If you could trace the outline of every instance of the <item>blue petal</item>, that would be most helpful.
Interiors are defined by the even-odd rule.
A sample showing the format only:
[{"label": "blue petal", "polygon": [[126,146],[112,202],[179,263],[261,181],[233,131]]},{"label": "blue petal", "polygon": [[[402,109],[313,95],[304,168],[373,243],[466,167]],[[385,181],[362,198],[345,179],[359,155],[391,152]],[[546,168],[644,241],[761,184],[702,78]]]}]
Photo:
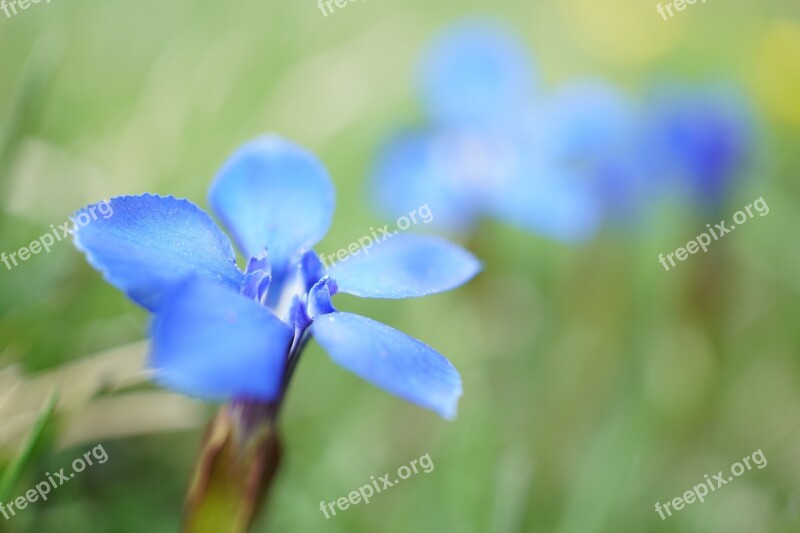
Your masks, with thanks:
[{"label": "blue petal", "polygon": [[334,362],[373,384],[395,395],[436,412],[445,419],[453,419],[456,415],[458,400],[462,394],[462,383],[458,372],[446,358],[425,344],[393,328],[359,315],[338,312],[317,317],[312,326],[312,332]]},{"label": "blue petal", "polygon": [[288,323],[293,331],[293,341],[289,353],[294,354],[299,348],[305,337],[307,337],[307,328],[312,324],[312,319],[308,315],[305,304],[301,300],[299,296],[294,296],[288,310]]},{"label": "blue petal", "polygon": [[552,157],[550,168],[539,168],[539,174],[555,176],[556,183],[550,185],[552,193],[530,193],[546,200],[548,195],[564,200],[551,202],[563,214],[575,213],[563,219],[567,224],[557,222],[554,214],[551,236],[563,240],[577,240],[591,234],[597,218],[597,209],[603,210],[603,216],[625,219],[640,210],[647,199],[652,173],[648,172],[641,144],[641,123],[639,111],[625,92],[614,85],[601,80],[584,79],[570,82],[559,87],[542,107],[538,124],[538,138],[542,143],[543,158]]},{"label": "blue petal", "polygon": [[[238,291],[243,277],[235,264],[235,253],[229,241],[207,214],[187,200],[146,194],[113,198],[109,203],[112,214],[105,218],[100,217],[83,226],[79,225],[75,237],[75,246],[85,253],[90,264],[104,275],[107,281],[124,292],[135,302],[152,311],[158,311],[164,294],[189,275],[194,275],[221,283]],[[102,204],[82,208],[75,216],[80,219],[82,213],[89,213]]]},{"label": "blue petal", "polygon": [[310,289],[308,296],[308,315],[312,318],[321,315],[337,312],[332,302],[332,296],[338,292],[338,288],[335,281],[326,276]]},{"label": "blue petal", "polygon": [[238,150],[225,164],[215,179],[209,194],[209,201],[215,213],[232,234],[241,250],[248,256],[254,256],[267,248],[274,269],[282,270],[291,255],[314,245],[327,233],[334,209],[334,189],[325,169],[319,160],[301,147],[275,136],[264,136],[248,143]]},{"label": "blue petal", "polygon": [[271,267],[267,251],[249,259],[240,293],[246,297],[257,301],[263,305],[266,304],[270,286],[272,281]]},{"label": "blue petal", "polygon": [[569,159],[572,163],[590,158],[595,158],[632,143],[636,116],[633,105],[623,91],[613,85],[597,80],[582,80],[570,82],[561,87],[549,98],[541,117],[547,138],[555,155]]},{"label": "blue petal", "polygon": [[454,230],[467,229],[472,225],[477,215],[476,209],[472,204],[469,183],[461,182],[461,176],[453,176],[451,168],[459,163],[451,159],[457,155],[441,149],[442,145],[438,135],[425,133],[403,133],[392,139],[380,150],[373,173],[375,195],[380,206],[393,217],[405,216],[425,205],[436,216],[430,221],[437,227]]},{"label": "blue petal", "polygon": [[440,238],[409,235],[391,235],[391,238],[372,247],[366,247],[342,261],[334,264],[329,270],[330,277],[336,281],[339,291],[362,297],[381,298],[400,298],[417,297],[449,290],[464,284],[481,270],[481,264],[474,256],[459,246]]},{"label": "blue petal", "polygon": [[304,291],[308,291],[325,275],[325,269],[318,256],[313,250],[309,250],[301,255],[297,263],[299,274],[303,281]]},{"label": "blue petal", "polygon": [[507,186],[491,199],[491,210],[497,217],[521,228],[561,242],[572,243],[584,241],[593,235],[599,227],[602,216],[602,209],[595,191],[588,182],[563,169],[559,169],[545,158],[528,159],[519,174]]},{"label": "blue petal", "polygon": [[165,299],[162,311],[155,316],[152,326],[152,351],[150,365],[156,373],[155,380],[166,387],[188,395],[208,400],[250,399],[268,401],[275,399],[280,391],[283,370],[292,338],[292,330],[275,317],[268,309],[245,297],[217,284],[190,278]]},{"label": "blue petal", "polygon": [[476,20],[463,22],[448,29],[433,42],[426,54],[422,69],[422,93],[430,114],[439,122],[447,124],[474,124],[485,123],[510,114],[529,97],[533,86],[531,63],[523,45],[502,24]]}]

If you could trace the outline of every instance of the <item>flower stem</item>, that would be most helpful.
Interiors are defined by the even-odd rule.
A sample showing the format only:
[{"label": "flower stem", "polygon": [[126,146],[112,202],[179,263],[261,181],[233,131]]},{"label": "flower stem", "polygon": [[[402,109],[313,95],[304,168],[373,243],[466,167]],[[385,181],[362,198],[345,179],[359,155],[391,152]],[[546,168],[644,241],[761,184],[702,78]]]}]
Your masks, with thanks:
[{"label": "flower stem", "polygon": [[185,533],[242,533],[248,531],[262,506],[280,463],[281,447],[275,422],[275,408],[271,405],[242,402],[237,402],[221,408],[209,427],[186,501],[184,528]]},{"label": "flower stem", "polygon": [[277,419],[292,377],[304,348],[310,339],[310,334],[306,332],[300,336],[290,352],[282,380],[280,393],[277,399],[269,404],[249,401],[236,401],[220,409],[208,428],[186,501],[184,528],[184,533],[243,533],[249,530],[267,497],[281,460],[281,445],[277,427]]}]

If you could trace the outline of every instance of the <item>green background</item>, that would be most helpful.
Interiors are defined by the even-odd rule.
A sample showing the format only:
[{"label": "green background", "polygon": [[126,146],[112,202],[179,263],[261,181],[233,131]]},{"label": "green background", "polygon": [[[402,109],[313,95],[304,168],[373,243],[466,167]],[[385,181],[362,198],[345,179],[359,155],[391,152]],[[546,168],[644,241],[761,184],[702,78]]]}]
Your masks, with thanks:
[{"label": "green background", "polygon": [[[405,532],[787,532],[800,530],[800,381],[798,295],[800,201],[798,139],[800,127],[800,8],[787,0],[696,3],[664,22],[650,0],[504,2],[357,1],[325,18],[312,1],[258,2],[55,1],[37,4],[0,24],[0,250],[12,252],[62,222],[78,207],[110,196],[151,192],[188,198],[204,207],[208,184],[226,157],[240,144],[264,132],[275,132],[308,147],[324,161],[337,188],[337,209],[331,231],[316,251],[332,253],[391,220],[372,208],[366,185],[376,148],[395,128],[424,120],[414,89],[416,63],[426,42],[448,23],[466,16],[499,16],[517,30],[535,58],[544,91],[576,77],[602,77],[621,84],[637,96],[657,80],[674,79],[697,83],[723,78],[737,84],[751,100],[758,120],[756,155],[734,190],[725,217],[762,195],[771,210],[667,273],[656,258],[684,244],[716,220],[674,201],[647,208],[646,221],[630,220],[579,247],[568,247],[488,221],[464,242],[486,265],[479,279],[458,290],[424,299],[386,302],[337,297],[338,307],[386,322],[440,350],[460,369],[465,389],[457,420],[450,423],[374,388],[331,363],[312,342],[295,376],[280,423],[287,455],[258,531]],[[183,498],[205,425],[214,410],[142,384],[141,367],[148,316],[102,280],[71,245],[63,243],[10,271],[0,268],[0,459],[9,461],[56,381],[66,402],[11,494],[16,497],[101,442],[110,456],[11,521],[0,520],[1,531],[169,532],[178,529]],[[436,467],[326,521],[318,507],[428,453]],[[653,509],[760,448],[769,461],[663,522]]]}]

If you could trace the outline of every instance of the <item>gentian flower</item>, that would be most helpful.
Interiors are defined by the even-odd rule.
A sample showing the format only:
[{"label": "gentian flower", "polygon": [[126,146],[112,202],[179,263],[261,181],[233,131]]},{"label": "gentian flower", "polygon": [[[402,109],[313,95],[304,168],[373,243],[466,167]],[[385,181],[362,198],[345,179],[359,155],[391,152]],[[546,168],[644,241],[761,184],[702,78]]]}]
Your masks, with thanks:
[{"label": "gentian flower", "polygon": [[420,77],[421,98],[429,121],[423,128],[398,134],[381,150],[374,173],[375,192],[380,204],[390,212],[400,215],[426,202],[437,215],[436,223],[450,230],[466,232],[482,217],[496,218],[533,232],[561,241],[578,241],[591,236],[598,227],[602,210],[592,185],[560,159],[553,143],[544,101],[535,93],[535,74],[523,45],[500,24],[481,21],[467,21],[450,28],[432,43],[425,55]]},{"label": "gentian flower", "polygon": [[448,418],[454,418],[462,387],[460,376],[448,360],[427,345],[395,329],[365,317],[336,310],[331,299],[338,291],[368,298],[410,298],[449,290],[470,280],[480,269],[479,261],[463,249],[439,238],[399,235],[364,253],[325,269],[312,247],[326,234],[334,212],[334,189],[324,167],[314,156],[299,147],[272,135],[244,144],[222,168],[210,189],[209,204],[248,261],[243,272],[237,266],[233,246],[209,215],[188,200],[149,194],[111,198],[114,215],[79,229],[74,240],[91,265],[132,300],[153,313],[150,365],[157,383],[186,395],[212,401],[239,401],[265,405],[279,403],[305,343],[313,336],[335,362],[382,389]]},{"label": "gentian flower", "polygon": [[747,103],[736,91],[725,87],[688,87],[671,85],[658,88],[650,98],[647,122],[647,136],[650,155],[661,181],[708,206],[714,207],[721,203],[729,189],[748,160],[753,139],[753,125]]},{"label": "gentian flower", "polygon": [[641,110],[624,91],[612,84],[598,79],[578,79],[560,85],[543,99],[538,121],[545,149],[556,162],[555,166],[562,173],[569,174],[592,190],[603,219],[614,221],[627,221],[638,216],[654,195],[653,180],[643,143]]}]

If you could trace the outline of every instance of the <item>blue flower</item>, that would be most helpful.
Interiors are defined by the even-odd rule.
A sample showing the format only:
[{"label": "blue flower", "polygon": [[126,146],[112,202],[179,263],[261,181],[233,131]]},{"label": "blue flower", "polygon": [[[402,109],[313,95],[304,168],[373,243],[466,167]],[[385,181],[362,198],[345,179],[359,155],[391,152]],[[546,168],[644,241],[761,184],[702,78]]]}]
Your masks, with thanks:
[{"label": "blue flower", "polygon": [[74,242],[106,280],[153,313],[150,365],[157,383],[179,392],[210,401],[250,401],[264,403],[279,402],[306,341],[315,337],[336,363],[391,393],[453,419],[462,390],[461,377],[447,359],[422,342],[369,318],[336,310],[331,299],[338,291],[368,298],[409,298],[450,290],[468,281],[481,269],[478,261],[462,248],[438,238],[400,235],[326,269],[311,248],[327,233],[334,210],[334,190],[324,167],[312,154],[280,138],[270,136],[257,139],[240,148],[221,169],[210,190],[209,204],[248,261],[244,272],[237,268],[234,248],[209,215],[188,200],[147,194],[112,198],[113,216],[79,229]]},{"label": "blue flower", "polygon": [[444,31],[429,45],[420,68],[419,85],[422,100],[429,115],[436,124],[454,126],[481,126],[509,119],[530,101],[538,78],[523,43],[501,23],[475,19],[461,22]]},{"label": "blue flower", "polygon": [[719,86],[691,87],[670,85],[657,88],[650,100],[647,122],[647,137],[651,152],[650,156],[659,173],[662,180],[706,204],[716,205],[722,201],[727,191],[748,160],[753,139],[752,120],[745,100],[731,88]]},{"label": "blue flower", "polygon": [[450,28],[434,41],[426,53],[421,71],[421,92],[429,123],[421,129],[403,132],[391,139],[381,151],[374,171],[375,192],[380,204],[394,214],[402,214],[426,203],[436,215],[436,223],[450,230],[467,231],[481,218],[492,217],[557,240],[571,242],[586,239],[595,233],[601,221],[604,209],[592,176],[583,168],[574,164],[574,150],[587,150],[582,136],[596,137],[603,132],[582,129],[594,121],[604,128],[621,128],[626,122],[613,114],[618,107],[605,110],[606,98],[584,99],[580,112],[588,114],[586,121],[573,112],[566,128],[557,120],[566,108],[536,93],[536,75],[524,46],[500,24],[481,21],[468,21]]},{"label": "blue flower", "polygon": [[562,84],[544,99],[539,120],[548,151],[562,172],[577,175],[580,182],[591,188],[602,218],[626,221],[637,216],[654,196],[654,186],[649,162],[643,145],[641,112],[628,95],[613,84],[598,79],[579,79]]}]

